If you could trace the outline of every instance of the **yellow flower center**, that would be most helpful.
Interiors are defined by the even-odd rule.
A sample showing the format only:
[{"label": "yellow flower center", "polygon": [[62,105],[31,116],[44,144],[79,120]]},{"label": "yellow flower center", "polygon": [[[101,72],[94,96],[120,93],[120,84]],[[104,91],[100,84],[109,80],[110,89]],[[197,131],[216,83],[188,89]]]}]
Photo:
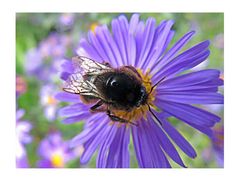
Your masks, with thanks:
[{"label": "yellow flower center", "polygon": [[90,25],[90,29],[95,35],[95,32],[96,28],[100,25],[96,22],[95,22]]},{"label": "yellow flower center", "polygon": [[48,96],[47,99],[47,104],[51,105],[55,105],[57,102],[55,98],[51,96]]},{"label": "yellow flower center", "polygon": [[53,166],[59,168],[64,167],[64,160],[62,156],[62,155],[55,153],[57,154],[53,154],[51,158],[51,162]]},{"label": "yellow flower center", "polygon": [[152,86],[151,77],[152,77],[149,73],[149,71],[147,71],[144,75],[142,71],[143,70],[138,69],[137,70],[140,75],[142,79],[143,86],[146,88],[146,92],[149,94],[147,100],[146,104],[139,106],[141,107],[136,107],[134,108],[129,112],[124,111],[120,110],[114,110],[113,113],[115,115],[130,122],[132,122],[140,119],[143,117],[146,121],[147,119],[147,115],[148,109],[149,111],[148,105],[155,109],[156,109],[156,107],[153,103],[153,102],[155,99],[155,94],[154,90],[150,93]]}]

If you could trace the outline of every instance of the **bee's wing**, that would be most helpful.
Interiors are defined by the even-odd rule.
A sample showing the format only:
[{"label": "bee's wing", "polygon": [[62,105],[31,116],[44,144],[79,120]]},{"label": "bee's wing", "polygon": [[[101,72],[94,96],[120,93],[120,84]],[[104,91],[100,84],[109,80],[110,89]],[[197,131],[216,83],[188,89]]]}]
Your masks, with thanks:
[{"label": "bee's wing", "polygon": [[101,63],[99,63],[93,60],[86,57],[81,56],[77,56],[72,58],[73,63],[76,70],[76,72],[81,73],[83,76],[84,74],[91,75],[97,75],[108,71],[113,69],[111,67]]},{"label": "bee's wing", "polygon": [[79,73],[75,73],[70,75],[64,85],[63,90],[67,92],[75,94],[86,95],[93,96],[98,98],[102,98],[100,94],[98,92],[96,86],[92,83],[88,81],[83,79],[82,75]]}]

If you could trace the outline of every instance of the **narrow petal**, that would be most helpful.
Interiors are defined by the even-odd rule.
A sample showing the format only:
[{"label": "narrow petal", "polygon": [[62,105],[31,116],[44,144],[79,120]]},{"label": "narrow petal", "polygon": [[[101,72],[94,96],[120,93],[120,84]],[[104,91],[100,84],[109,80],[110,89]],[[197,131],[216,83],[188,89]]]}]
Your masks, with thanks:
[{"label": "narrow petal", "polygon": [[141,68],[146,60],[147,58],[152,45],[155,32],[155,19],[151,18],[149,18],[146,23],[145,31],[144,31],[143,35],[141,51],[139,57],[138,57],[139,59],[137,67]]},{"label": "narrow petal", "polygon": [[175,22],[171,20],[169,21],[163,21],[156,29],[153,42],[152,44],[151,51],[149,54],[148,58],[145,62],[142,68],[143,69],[148,69],[146,68],[152,69],[159,59],[163,54],[168,46],[170,42],[173,37],[174,33],[171,29],[174,23]]},{"label": "narrow petal", "polygon": [[136,47],[136,43],[135,39],[132,34],[130,34],[128,35],[127,44],[129,50],[128,53],[128,65],[134,66],[136,59],[137,51]]},{"label": "narrow petal", "polygon": [[87,141],[84,145],[84,151],[80,159],[81,163],[85,164],[86,163],[89,161],[93,154],[96,150],[100,143],[101,144],[106,138],[106,136],[110,130],[111,129],[110,126],[107,126],[105,125],[101,132],[100,132],[94,136],[92,136],[92,138]]},{"label": "narrow petal", "polygon": [[158,64],[151,69],[151,73],[152,71],[155,75],[156,70],[158,71],[160,69],[165,65],[171,61],[174,57],[185,45],[186,44],[187,44],[194,34],[196,32],[192,31],[188,33],[182,37],[179,41],[175,43],[173,47],[167,52],[165,56],[163,56],[163,57]]},{"label": "narrow petal", "polygon": [[185,104],[175,103],[170,102],[161,100],[162,101],[156,101],[156,105],[161,108],[165,111],[179,119],[184,121],[192,123],[197,125],[202,126],[212,127],[215,123],[220,121],[220,118],[217,116],[204,110],[198,108],[190,105]]},{"label": "narrow petal", "polygon": [[111,126],[111,129],[106,137],[105,141],[103,141],[99,149],[99,151],[97,159],[96,164],[98,168],[106,168],[107,158],[108,153],[109,149],[110,146],[114,138],[118,128],[117,126]]},{"label": "narrow petal", "polygon": [[136,38],[136,60],[134,65],[136,68],[139,61],[140,61],[139,57],[141,52],[141,48],[142,44],[141,46],[142,43],[143,35],[145,27],[143,20],[142,22],[141,20],[138,24],[136,31],[135,40]]},{"label": "narrow petal", "polygon": [[103,26],[96,28],[96,37],[101,45],[101,46],[104,50],[106,53],[107,58],[105,59],[103,60],[105,60],[111,64],[112,66],[116,67],[117,65],[117,60],[110,43],[109,42],[110,37],[106,37],[111,35],[106,32],[108,31],[107,26],[103,25],[105,26]]},{"label": "narrow petal", "polygon": [[125,30],[121,29],[121,25],[118,19],[114,19],[112,22],[112,28],[113,36],[118,48],[121,55],[121,61],[119,62],[117,62],[121,65],[119,66],[126,65],[128,61],[127,58],[127,53],[126,48],[127,48],[125,43],[126,43],[125,37],[123,31]]},{"label": "narrow petal", "polygon": [[77,54],[80,56],[86,56],[99,62],[102,62],[103,58],[102,60],[101,54],[100,56],[99,53],[94,46],[85,39],[81,39],[79,46],[77,49]]},{"label": "narrow petal", "polygon": [[56,94],[55,97],[57,99],[60,101],[67,102],[74,102],[76,103],[80,101],[79,95],[67,93],[65,92],[60,92]]},{"label": "narrow petal", "polygon": [[157,89],[160,92],[167,92],[180,91],[184,92],[185,91],[189,91],[193,90],[194,91],[198,91],[202,90],[205,91],[209,89],[218,87],[219,86],[223,85],[223,81],[220,79],[219,78],[220,72],[217,70],[209,69],[207,70],[203,70],[186,74],[172,78],[167,79],[160,83]]},{"label": "narrow petal", "polygon": [[105,129],[108,125],[109,121],[106,116],[102,115],[104,116],[100,116],[99,119],[94,119],[94,123],[91,124],[91,126],[85,127],[83,131],[78,135],[74,137],[71,141],[70,146],[72,147],[86,143],[87,141],[93,137],[97,136],[99,134],[103,131],[105,130]]},{"label": "narrow petal", "polygon": [[135,32],[137,28],[138,22],[139,24],[139,14],[133,14],[130,20],[129,25],[129,34],[133,34],[131,35],[135,34]]},{"label": "narrow petal", "polygon": [[161,92],[156,95],[158,100],[161,101],[161,100],[174,102],[188,104],[223,104],[223,95],[216,93],[211,93],[205,92],[207,93],[191,92],[174,92],[168,91],[170,92]]},{"label": "narrow petal", "polygon": [[109,152],[108,154],[106,167],[111,168],[125,168],[129,167],[130,161],[129,157],[128,144],[129,146],[130,130],[125,126],[121,126],[123,127],[119,127],[111,144],[109,148]]},{"label": "narrow petal", "polygon": [[145,168],[158,168],[162,167],[165,168],[170,167],[170,165],[164,153],[160,147],[159,144],[159,140],[156,136],[152,129],[147,127],[149,126],[145,120],[141,120],[141,122],[138,127],[132,127],[133,138],[134,142],[134,147],[137,157],[138,163],[139,161],[139,166]]},{"label": "narrow petal", "polygon": [[71,116],[62,120],[62,123],[66,124],[70,124],[78,122],[89,117],[90,113],[89,112],[85,112],[76,116]]},{"label": "narrow petal", "polygon": [[[168,135],[178,146],[185,154],[192,158],[195,158],[197,156],[196,152],[192,146],[177,130],[168,122],[166,118],[171,116],[172,115],[168,115],[164,117],[161,114],[157,114],[159,119],[161,119],[162,125],[162,127],[164,130]],[[167,114],[166,112],[165,114]]]},{"label": "narrow petal", "polygon": [[75,104],[71,105],[61,108],[59,111],[59,115],[62,116],[72,116],[79,115],[85,112],[85,111],[89,112],[89,107],[84,104],[80,103]]},{"label": "narrow petal", "polygon": [[161,79],[165,77],[172,76],[176,74],[184,71],[188,69],[187,67],[191,68],[194,63],[196,65],[204,61],[209,56],[210,52],[211,51],[207,50],[203,52],[188,58],[183,58],[179,56],[174,59],[163,67],[162,68],[155,76],[154,74],[153,81],[156,81],[157,79]]},{"label": "narrow petal", "polygon": [[103,29],[103,31],[104,35],[107,41],[110,46],[108,47],[110,47],[112,52],[114,56],[114,60],[110,60],[109,63],[114,67],[118,67],[123,64],[122,61],[122,57],[120,52],[118,46],[117,42],[113,39],[113,37],[109,31],[105,26]]},{"label": "narrow petal", "polygon": [[[89,41],[99,55],[101,59],[100,58],[100,62],[103,62],[103,60],[107,60],[109,59],[105,50],[104,49],[104,48],[101,43],[97,37],[98,36],[96,33],[96,35],[91,31],[88,32],[88,37]],[[96,32],[97,34],[97,29],[101,28],[99,27],[96,28]]]},{"label": "narrow petal", "polygon": [[177,163],[183,167],[186,167],[183,162],[175,147],[174,146],[163,131],[159,126],[159,125],[155,123],[151,116],[148,117],[148,118],[150,126],[152,126],[148,128],[153,130],[151,131],[155,131],[156,139],[157,139],[161,140],[159,142],[164,151],[170,156],[172,160],[173,160]]}]

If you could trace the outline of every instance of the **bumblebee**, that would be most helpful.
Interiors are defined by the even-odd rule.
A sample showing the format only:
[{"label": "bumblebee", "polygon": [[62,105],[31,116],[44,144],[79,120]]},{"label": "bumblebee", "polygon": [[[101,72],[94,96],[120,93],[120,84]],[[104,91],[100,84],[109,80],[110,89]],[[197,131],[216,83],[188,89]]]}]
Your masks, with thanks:
[{"label": "bumblebee", "polygon": [[137,125],[129,120],[116,116],[113,112],[117,110],[125,111],[130,112],[134,109],[147,104],[151,113],[152,113],[155,118],[157,118],[147,103],[148,98],[153,89],[161,80],[151,88],[151,90],[148,94],[143,84],[143,80],[137,70],[132,66],[124,66],[117,68],[113,68],[107,63],[100,63],[86,57],[77,56],[72,58],[73,64],[75,68],[75,72],[69,76],[63,88],[63,90],[70,93],[79,94],[81,99],[83,103],[88,104],[94,104],[90,109],[91,112],[106,112],[106,113],[112,121]]}]

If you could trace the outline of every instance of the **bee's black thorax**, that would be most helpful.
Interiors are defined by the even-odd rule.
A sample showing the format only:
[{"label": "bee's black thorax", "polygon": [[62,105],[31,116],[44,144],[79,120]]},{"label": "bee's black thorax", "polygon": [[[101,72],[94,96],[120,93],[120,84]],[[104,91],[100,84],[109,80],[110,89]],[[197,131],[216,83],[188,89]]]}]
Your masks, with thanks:
[{"label": "bee's black thorax", "polygon": [[101,94],[104,95],[107,102],[116,108],[120,109],[129,110],[135,107],[138,107],[146,103],[147,99],[147,93],[145,88],[139,80],[135,77],[124,72],[118,71],[114,72],[111,72],[105,73],[96,77],[94,84],[95,84]]}]

